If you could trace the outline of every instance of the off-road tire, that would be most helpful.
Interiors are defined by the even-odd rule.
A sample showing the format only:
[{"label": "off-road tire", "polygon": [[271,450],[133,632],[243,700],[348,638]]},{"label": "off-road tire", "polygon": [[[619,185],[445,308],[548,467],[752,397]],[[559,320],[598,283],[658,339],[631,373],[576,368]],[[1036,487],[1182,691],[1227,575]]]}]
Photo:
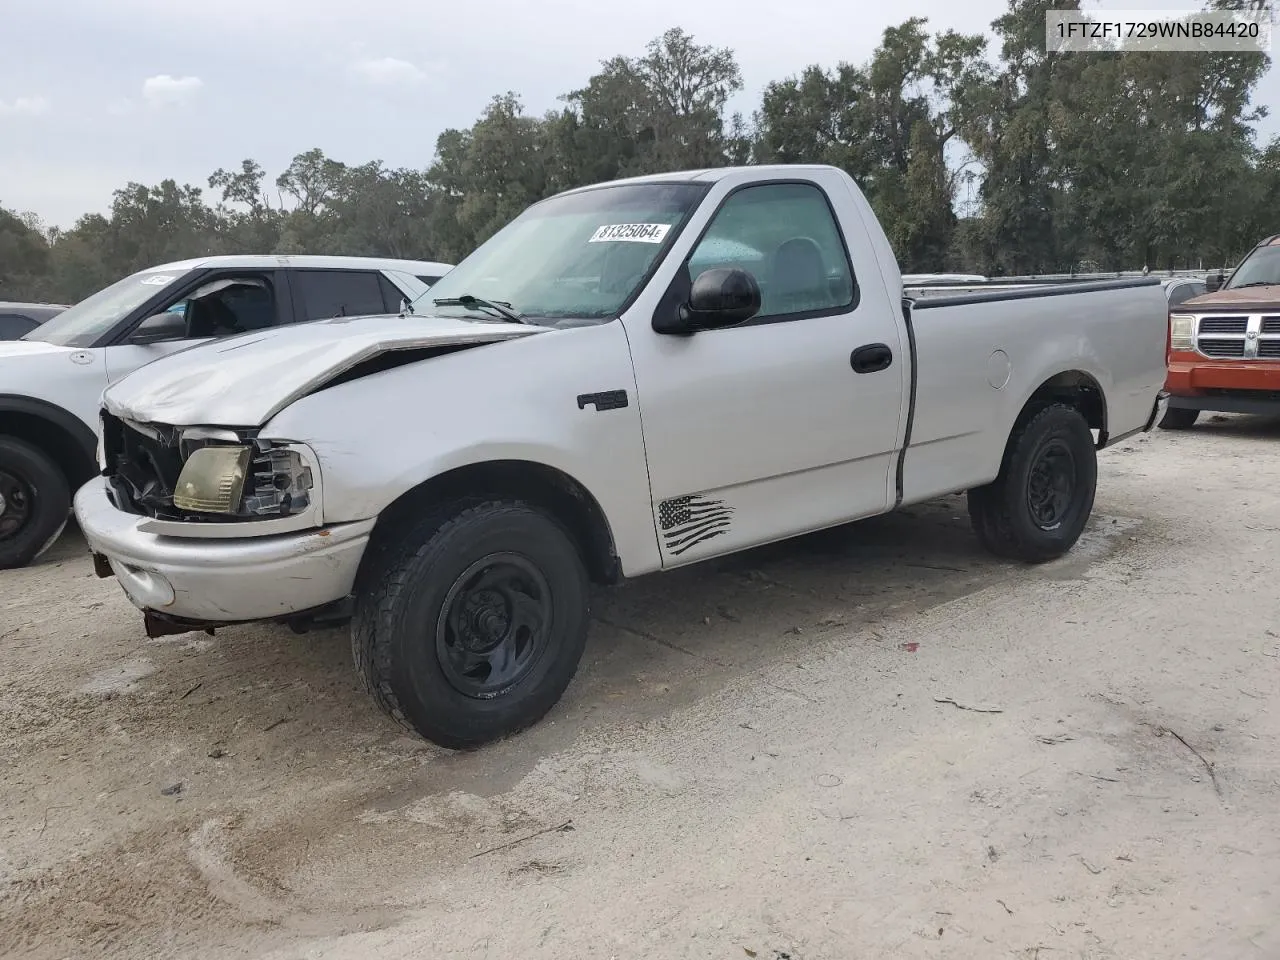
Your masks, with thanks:
[{"label": "off-road tire", "polygon": [[14,535],[0,539],[0,570],[25,567],[46,550],[59,535],[69,519],[71,503],[71,493],[67,479],[52,459],[33,445],[11,436],[0,435],[0,471],[16,478],[30,492],[27,509],[31,512],[26,522]]},{"label": "off-road tire", "polygon": [[[1014,430],[1008,442],[1000,473],[991,484],[968,491],[968,508],[973,528],[983,546],[998,557],[1040,564],[1061,557],[1072,548],[1085,528],[1091,513],[1096,490],[1097,473],[1096,450],[1088,423],[1079,411],[1065,404],[1054,404],[1041,409]],[[1033,516],[1029,496],[1032,472],[1041,453],[1050,445],[1065,446],[1073,460],[1074,474],[1068,504],[1059,522],[1050,529],[1044,529]]]},{"label": "off-road tire", "polygon": [[1168,430],[1186,430],[1191,428],[1197,420],[1201,411],[1193,409],[1168,407],[1158,424],[1161,429]]},{"label": "off-road tire", "polygon": [[[589,581],[576,543],[559,521],[521,501],[471,499],[443,505],[422,516],[402,533],[375,543],[357,589],[352,628],[353,657],[358,675],[381,708],[403,725],[436,744],[451,749],[469,749],[515,733],[537,722],[558,702],[577,671],[584,649],[589,623]],[[533,564],[550,589],[550,626],[542,653],[516,685],[487,700],[461,693],[450,680],[437,649],[437,624],[454,583],[471,565],[493,554],[516,554]]]}]

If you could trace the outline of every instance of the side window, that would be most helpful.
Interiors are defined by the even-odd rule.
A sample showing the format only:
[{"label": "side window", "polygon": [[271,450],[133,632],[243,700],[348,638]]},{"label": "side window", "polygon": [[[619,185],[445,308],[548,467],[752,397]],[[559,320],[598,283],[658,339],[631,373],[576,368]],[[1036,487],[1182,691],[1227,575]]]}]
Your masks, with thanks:
[{"label": "side window", "polygon": [[293,274],[293,286],[298,298],[303,319],[308,321],[343,316],[354,316],[385,313],[386,309],[378,274],[371,272],[331,270],[299,271]]},{"label": "side window", "polygon": [[761,288],[762,306],[757,319],[831,311],[852,307],[856,287],[841,234],[825,195],[815,185],[788,183],[749,187],[732,194],[716,214],[707,231],[689,258],[690,279],[713,267],[736,267],[752,273]]},{"label": "side window", "polygon": [[269,328],[277,324],[279,315],[273,283],[269,275],[220,275],[202,283],[188,294],[142,322],[134,332],[130,342],[145,343],[189,339],[217,338]]},{"label": "side window", "polygon": [[437,282],[440,278],[440,276],[418,275],[418,279],[420,280],[429,287]]},{"label": "side window", "polygon": [[37,327],[35,321],[25,316],[16,314],[0,314],[0,341],[18,339]]}]

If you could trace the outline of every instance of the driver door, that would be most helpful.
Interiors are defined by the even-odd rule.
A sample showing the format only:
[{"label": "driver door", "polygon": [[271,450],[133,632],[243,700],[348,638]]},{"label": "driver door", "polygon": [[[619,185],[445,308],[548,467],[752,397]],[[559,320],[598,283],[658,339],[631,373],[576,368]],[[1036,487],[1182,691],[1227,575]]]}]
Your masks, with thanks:
[{"label": "driver door", "polygon": [[[841,180],[819,173],[812,179],[751,184],[732,191],[721,203],[657,309],[673,310],[687,298],[688,283],[705,269],[718,266],[742,269],[755,277],[762,293],[762,309],[751,319],[736,326],[673,336],[656,331],[649,311],[625,317],[632,354],[651,485],[652,504],[664,569],[882,512],[893,502],[892,479],[906,388],[902,321],[879,279],[877,254],[866,231],[841,232],[837,211],[845,223],[860,223]],[[874,350],[890,359],[860,369],[857,359],[862,350]]]},{"label": "driver door", "polygon": [[175,292],[173,297],[150,310],[150,315],[140,319],[120,341],[105,349],[107,380],[112,384],[152,361],[209,340],[287,323],[289,307],[276,271],[222,271],[204,276],[194,285]]}]

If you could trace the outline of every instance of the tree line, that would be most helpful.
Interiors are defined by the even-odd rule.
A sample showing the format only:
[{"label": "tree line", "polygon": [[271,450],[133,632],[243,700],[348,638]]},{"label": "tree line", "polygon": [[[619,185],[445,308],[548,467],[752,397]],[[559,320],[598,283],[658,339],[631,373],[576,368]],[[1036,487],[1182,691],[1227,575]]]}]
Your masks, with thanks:
[{"label": "tree line", "polygon": [[273,180],[255,159],[211,173],[205,190],[169,179],[153,186],[130,182],[115,192],[108,214],[85,214],[69,229],[47,228],[34,216],[0,208],[0,298],[73,302],[127,273],[153,264],[200,255],[249,252],[372,255],[456,262],[530,203],[574,186],[652,172],[746,163],[831,163],[849,172],[866,192],[906,272],[959,271],[992,274],[1212,266],[1234,262],[1265,234],[1280,232],[1280,138],[1260,146],[1255,127],[1267,109],[1251,102],[1255,87],[1271,63],[1263,54],[1193,53],[1056,54],[1044,51],[1044,13],[1062,0],[1012,0],[988,35],[929,31],[926,19],[914,17],[886,30],[868,62],[817,65],[768,84],[750,117],[727,111],[744,82],[733,50],[701,44],[680,28],[669,29],[638,54],[613,56],[554,110],[531,116],[515,92],[495,96],[471,128],[443,131],[430,162],[421,169],[346,164],[314,149],[301,153]]}]

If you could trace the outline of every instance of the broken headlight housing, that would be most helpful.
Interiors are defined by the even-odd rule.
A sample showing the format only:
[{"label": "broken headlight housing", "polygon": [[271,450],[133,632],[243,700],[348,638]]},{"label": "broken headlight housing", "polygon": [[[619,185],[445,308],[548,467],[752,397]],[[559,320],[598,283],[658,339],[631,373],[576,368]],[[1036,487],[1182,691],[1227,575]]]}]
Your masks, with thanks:
[{"label": "broken headlight housing", "polygon": [[227,443],[201,436],[190,438],[184,436],[182,442],[184,462],[173,491],[172,506],[182,512],[214,514],[245,519],[263,519],[293,516],[311,507],[314,482],[312,471],[298,450],[286,443],[256,439],[249,443]]}]

